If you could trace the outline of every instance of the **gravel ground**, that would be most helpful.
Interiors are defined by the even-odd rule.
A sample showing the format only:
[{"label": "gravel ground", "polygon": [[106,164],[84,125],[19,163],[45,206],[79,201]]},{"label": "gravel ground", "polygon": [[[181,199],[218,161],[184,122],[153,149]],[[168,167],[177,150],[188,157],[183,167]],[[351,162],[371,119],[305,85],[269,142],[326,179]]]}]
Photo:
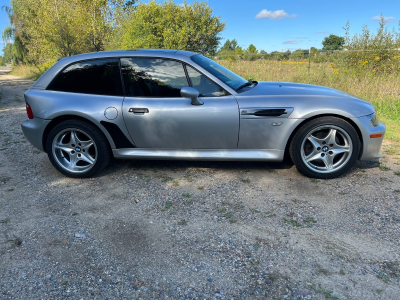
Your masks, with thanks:
[{"label": "gravel ground", "polygon": [[385,141],[385,152],[382,160],[361,162],[345,177],[332,180],[311,180],[299,174],[294,166],[288,163],[128,161],[114,161],[100,176],[90,179],[70,179],[59,174],[51,165],[46,154],[37,150],[26,141],[19,124],[26,119],[23,94],[33,82],[2,74],[0,81],[0,299],[292,299],[399,299],[400,197],[400,156],[395,144]]}]

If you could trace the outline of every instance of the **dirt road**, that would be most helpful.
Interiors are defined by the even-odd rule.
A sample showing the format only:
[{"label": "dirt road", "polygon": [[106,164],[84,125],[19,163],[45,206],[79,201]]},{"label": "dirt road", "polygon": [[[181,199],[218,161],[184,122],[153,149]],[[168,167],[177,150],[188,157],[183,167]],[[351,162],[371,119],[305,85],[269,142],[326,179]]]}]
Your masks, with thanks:
[{"label": "dirt road", "polygon": [[46,154],[35,149],[25,140],[19,124],[26,119],[23,94],[33,82],[2,74],[0,80],[0,299],[9,299],[267,299],[399,299],[400,213],[400,156],[392,143],[385,142],[384,158],[380,162],[368,161],[360,163],[345,177],[332,180],[312,180],[299,174],[292,164],[225,162],[114,161],[99,177],[80,180],[63,177],[51,166]]}]

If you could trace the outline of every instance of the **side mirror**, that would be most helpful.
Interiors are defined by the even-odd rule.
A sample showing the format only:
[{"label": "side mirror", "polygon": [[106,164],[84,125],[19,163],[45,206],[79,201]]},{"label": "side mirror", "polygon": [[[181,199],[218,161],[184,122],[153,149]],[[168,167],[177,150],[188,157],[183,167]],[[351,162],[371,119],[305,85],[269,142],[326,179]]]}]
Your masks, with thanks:
[{"label": "side mirror", "polygon": [[198,99],[199,93],[200,95],[199,91],[191,87],[183,87],[180,91],[181,96],[184,98],[190,98],[191,100],[191,104],[194,105],[203,105],[204,103]]}]

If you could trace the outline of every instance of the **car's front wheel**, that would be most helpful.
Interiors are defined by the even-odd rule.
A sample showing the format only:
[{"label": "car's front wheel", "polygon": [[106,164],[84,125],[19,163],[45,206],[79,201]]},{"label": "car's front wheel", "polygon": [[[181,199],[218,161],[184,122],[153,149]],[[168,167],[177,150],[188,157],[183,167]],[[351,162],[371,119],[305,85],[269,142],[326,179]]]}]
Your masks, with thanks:
[{"label": "car's front wheel", "polygon": [[292,140],[289,151],[291,157],[298,170],[303,174],[310,177],[324,179],[334,178],[342,175],[349,171],[356,161],[360,151],[361,144],[357,133],[353,126],[345,120],[335,117],[321,117],[306,123],[298,130]]},{"label": "car's front wheel", "polygon": [[50,160],[55,168],[63,174],[70,177],[79,178],[91,177],[106,167],[110,160],[112,155],[107,140],[101,131],[93,125],[87,122],[79,120],[68,120],[56,125],[49,134],[46,145],[46,151]]}]

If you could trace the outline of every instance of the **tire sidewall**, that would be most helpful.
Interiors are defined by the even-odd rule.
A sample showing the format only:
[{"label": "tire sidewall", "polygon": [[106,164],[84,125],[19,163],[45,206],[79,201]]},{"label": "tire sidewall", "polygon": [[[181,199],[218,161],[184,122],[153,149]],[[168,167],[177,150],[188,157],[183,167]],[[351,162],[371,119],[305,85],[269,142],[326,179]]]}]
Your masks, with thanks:
[{"label": "tire sidewall", "polygon": [[[348,172],[354,164],[359,156],[361,144],[358,134],[352,125],[346,121],[342,119],[334,117],[323,117],[310,121],[301,127],[294,137],[290,147],[290,153],[293,161],[300,172],[309,177],[324,179],[329,179],[338,177]],[[304,162],[301,156],[301,149],[303,141],[309,132],[318,127],[324,125],[330,125],[338,127],[345,131],[350,136],[353,147],[352,153],[347,163],[338,170],[331,173],[319,173],[311,170]]]},{"label": "tire sidewall", "polygon": [[[107,153],[108,143],[106,146],[104,140],[105,138],[102,132],[94,126],[86,122],[78,120],[69,120],[61,123],[55,126],[50,132],[46,142],[46,151],[48,155],[49,159],[55,168],[61,173],[69,177],[76,178],[85,178],[94,176],[95,174],[103,169],[110,159],[110,153]],[[75,128],[81,130],[91,138],[95,144],[97,149],[97,158],[95,163],[93,167],[86,172],[78,173],[71,172],[62,167],[54,156],[52,147],[53,141],[57,134],[63,130],[68,129],[72,129]]]}]

